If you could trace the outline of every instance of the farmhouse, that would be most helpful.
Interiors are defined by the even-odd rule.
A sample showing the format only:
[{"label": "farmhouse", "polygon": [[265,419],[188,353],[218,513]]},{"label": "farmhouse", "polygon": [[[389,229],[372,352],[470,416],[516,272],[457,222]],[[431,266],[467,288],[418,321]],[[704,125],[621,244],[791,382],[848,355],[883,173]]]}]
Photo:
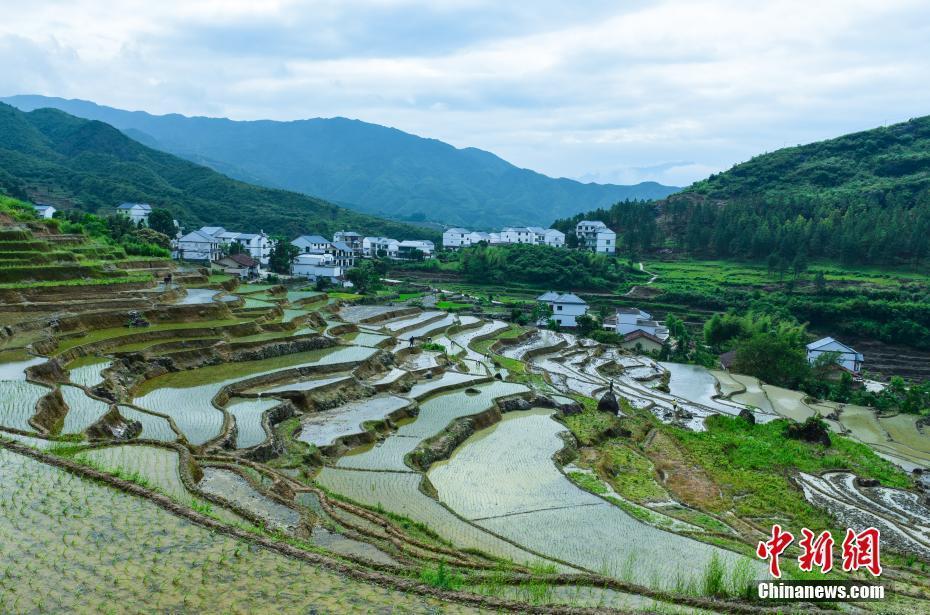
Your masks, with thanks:
[{"label": "farmhouse", "polygon": [[344,269],[335,263],[335,257],[330,253],[312,254],[304,253],[296,256],[292,262],[292,275],[305,277],[309,280],[314,281],[321,279],[325,279],[334,284],[341,284],[342,278],[344,274]]},{"label": "farmhouse", "polygon": [[291,241],[291,244],[298,248],[301,253],[309,254],[318,253],[322,253],[329,249],[331,242],[322,236],[316,235],[302,235]]},{"label": "farmhouse", "polygon": [[665,342],[666,341],[641,329],[637,329],[623,336],[620,346],[626,349],[642,352],[653,353],[661,351]]},{"label": "farmhouse", "polygon": [[443,235],[443,248],[448,249],[457,249],[485,242],[489,244],[523,244],[546,245],[553,247],[564,247],[565,234],[555,229],[545,229],[541,227],[505,227],[500,233],[489,233],[477,231],[471,231],[458,227],[446,229]]},{"label": "farmhouse", "polygon": [[177,240],[176,249],[178,258],[185,260],[210,262],[214,262],[223,256],[223,242],[217,237],[202,230],[197,230],[184,235]]},{"label": "farmhouse", "polygon": [[456,249],[470,245],[471,243],[469,239],[470,231],[463,228],[456,227],[448,229],[443,232],[443,248],[448,249]]},{"label": "farmhouse", "polygon": [[614,254],[616,250],[616,236],[615,232],[611,230],[601,221],[592,221],[582,220],[576,226],[576,236],[578,240],[578,247],[598,253],[609,254]]},{"label": "farmhouse", "polygon": [[669,338],[669,330],[653,319],[650,314],[638,308],[618,308],[616,311],[616,322],[615,329],[618,334],[626,337],[638,332],[649,336],[657,340],[660,346]]},{"label": "farmhouse", "polygon": [[830,353],[835,353],[837,365],[854,374],[858,374],[861,371],[862,363],[864,359],[863,355],[846,345],[831,337],[826,337],[806,345],[808,362],[814,364],[820,356]]},{"label": "farmhouse", "polygon": [[385,237],[363,237],[362,244],[362,255],[369,258],[382,257],[396,257],[400,241]]},{"label": "farmhouse", "polygon": [[342,241],[333,241],[330,246],[326,251],[334,256],[335,264],[345,270],[354,267],[356,255],[355,250],[348,244]]},{"label": "farmhouse", "polygon": [[151,205],[144,203],[132,203],[126,202],[119,205],[116,209],[118,214],[129,217],[133,223],[137,224],[141,221],[144,225],[148,223],[148,217],[152,210]]},{"label": "farmhouse", "polygon": [[435,246],[432,241],[424,240],[405,240],[398,243],[397,258],[404,259],[408,259],[415,258],[417,252],[421,252],[424,258],[432,258],[435,251]]},{"label": "farmhouse", "polygon": [[553,228],[546,229],[539,227],[528,227],[534,234],[534,243],[537,245],[546,245],[552,247],[563,247],[565,242],[565,234]]},{"label": "farmhouse", "polygon": [[358,233],[350,231],[341,231],[334,233],[333,242],[337,243],[341,242],[348,246],[351,250],[354,257],[358,257],[362,255],[363,251],[363,236]]},{"label": "farmhouse", "polygon": [[522,243],[531,244],[536,243],[536,235],[529,227],[505,227],[500,234],[500,239],[501,243]]},{"label": "farmhouse", "polygon": [[246,279],[258,276],[260,271],[260,265],[258,261],[254,259],[249,255],[244,253],[237,253],[222,257],[216,263],[221,267],[225,273],[235,275],[242,279]]},{"label": "farmhouse", "polygon": [[[537,297],[537,301],[547,305],[551,310],[551,314],[550,318],[558,322],[560,326],[571,327],[577,326],[577,317],[587,314],[588,307],[587,303],[572,293],[562,294],[550,291]],[[538,324],[545,324],[547,319],[543,318]]]},{"label": "farmhouse", "polygon": [[242,250],[256,260],[262,265],[268,265],[271,252],[271,243],[268,237],[263,231],[257,234],[251,233],[241,233],[223,230],[217,236],[226,245],[238,244]]},{"label": "farmhouse", "polygon": [[33,206],[38,217],[44,219],[51,219],[56,211],[56,208],[50,205],[41,204],[37,204]]}]

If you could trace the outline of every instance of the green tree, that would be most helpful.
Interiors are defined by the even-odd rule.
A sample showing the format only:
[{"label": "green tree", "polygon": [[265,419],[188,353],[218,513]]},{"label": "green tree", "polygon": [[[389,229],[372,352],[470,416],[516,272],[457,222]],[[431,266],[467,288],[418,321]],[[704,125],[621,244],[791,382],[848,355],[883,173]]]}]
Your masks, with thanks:
[{"label": "green tree", "polygon": [[365,293],[380,287],[380,277],[377,272],[373,263],[368,260],[363,260],[355,267],[346,271],[346,277],[353,285],[356,290],[361,293]]},{"label": "green tree", "polygon": [[153,230],[168,236],[173,238],[177,232],[172,215],[167,209],[161,208],[154,208],[149,215],[148,220],[148,227]]},{"label": "green tree", "polygon": [[280,236],[276,236],[272,238],[273,246],[269,258],[269,264],[271,271],[281,274],[286,274],[290,273],[291,265],[295,257],[300,253],[299,249],[284,238]]},{"label": "green tree", "polygon": [[771,332],[759,332],[739,342],[736,348],[736,354],[732,368],[735,372],[754,376],[767,383],[790,388],[796,388],[810,376],[810,369],[803,346],[799,346],[792,337]]}]

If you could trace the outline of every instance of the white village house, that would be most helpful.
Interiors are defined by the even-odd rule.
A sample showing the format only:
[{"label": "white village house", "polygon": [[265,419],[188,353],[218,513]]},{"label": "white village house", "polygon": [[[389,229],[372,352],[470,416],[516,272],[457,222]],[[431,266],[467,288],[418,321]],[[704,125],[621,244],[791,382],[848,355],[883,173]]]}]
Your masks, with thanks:
[{"label": "white village house", "polygon": [[598,253],[609,254],[614,254],[616,250],[616,233],[608,228],[603,222],[582,220],[576,226],[576,236],[578,240],[578,248],[585,249]]},{"label": "white village house", "polygon": [[826,337],[806,345],[807,357],[810,364],[814,364],[820,356],[829,353],[835,353],[838,365],[848,371],[854,374],[858,374],[861,370],[864,359],[863,355],[852,348],[831,337]]},{"label": "white village house", "polygon": [[617,334],[622,336],[621,346],[630,349],[636,348],[640,351],[659,352],[670,338],[669,330],[658,322],[652,319],[652,315],[638,308],[617,308],[615,318],[605,319],[604,328],[614,330]]},{"label": "white village house", "polygon": [[181,237],[175,242],[174,250],[180,259],[213,262],[220,259],[224,254],[229,252],[229,247],[237,243],[241,252],[247,254],[261,265],[267,265],[270,259],[271,243],[268,237],[264,232],[258,233],[241,233],[227,230],[218,226],[204,226],[199,229]]},{"label": "white village house", "polygon": [[[550,307],[552,313],[550,318],[558,322],[560,326],[571,327],[577,326],[577,318],[587,313],[588,307],[587,303],[572,293],[561,294],[553,291],[549,291],[537,297],[537,301],[545,304]],[[544,324],[548,319],[544,318],[537,324]]]},{"label": "white village house", "polygon": [[443,249],[456,249],[470,245],[472,244],[469,239],[470,231],[463,228],[456,227],[448,229],[443,232]]},{"label": "white village house", "polygon": [[223,242],[218,238],[211,234],[202,232],[202,230],[197,230],[184,235],[177,240],[175,249],[178,257],[183,260],[197,261],[201,261],[209,263],[219,260],[223,255]]},{"label": "white village house", "polygon": [[399,240],[383,237],[376,237],[372,236],[363,238],[362,243],[362,255],[368,258],[385,257],[396,258],[399,244]]},{"label": "white village house", "polygon": [[443,248],[453,250],[485,242],[489,244],[523,244],[546,245],[553,247],[563,247],[565,242],[565,234],[555,229],[545,229],[541,227],[506,227],[499,233],[489,233],[477,231],[471,231],[458,227],[446,229],[443,234]]},{"label": "white village house", "polygon": [[328,250],[331,244],[329,240],[319,235],[302,235],[291,241],[291,244],[298,248],[301,253],[322,253]]},{"label": "white village house", "polygon": [[500,243],[506,243],[515,244],[519,243],[524,244],[532,244],[536,243],[536,235],[529,227],[505,227],[500,234]]},{"label": "white village house", "polygon": [[500,243],[500,234],[475,231],[467,233],[466,240],[469,245],[475,245],[484,242],[489,244],[494,243]]},{"label": "white village house", "polygon": [[435,246],[433,242],[428,240],[405,240],[398,243],[398,249],[397,258],[404,259],[408,259],[413,258],[417,251],[422,252],[423,257],[428,259],[433,257],[435,250]]},{"label": "white village house", "polygon": [[363,237],[361,234],[351,231],[340,231],[333,234],[333,243],[337,243],[341,242],[347,245],[352,251],[354,257],[360,257],[363,253]]},{"label": "white village house", "polygon": [[151,205],[144,203],[131,203],[127,202],[119,205],[116,209],[118,214],[126,216],[130,218],[134,224],[138,224],[140,221],[144,224],[148,225],[148,217],[152,210]]},{"label": "white village house", "polygon": [[225,245],[239,244],[245,254],[246,253],[262,265],[268,265],[269,263],[272,246],[269,238],[262,230],[259,234],[251,233],[240,233],[221,229],[221,231],[217,236]]},{"label": "white village house", "polygon": [[50,205],[40,204],[35,204],[33,206],[37,216],[43,219],[51,219],[56,211],[56,208]]},{"label": "white village house", "polygon": [[342,284],[342,280],[344,273],[343,268],[337,265],[335,257],[329,253],[320,253],[316,254],[306,253],[296,255],[292,263],[292,274],[296,276],[304,277],[311,281],[316,281],[320,279],[325,279],[334,284]]},{"label": "white village house", "polygon": [[534,243],[537,245],[546,245],[552,247],[563,247],[565,243],[565,234],[553,228],[546,229],[539,227],[528,227],[535,235],[535,239]]},{"label": "white village house", "polygon": [[615,329],[618,334],[625,336],[637,331],[641,331],[650,335],[658,339],[662,342],[666,341],[669,337],[669,330],[658,322],[652,319],[652,315],[638,308],[618,308],[616,311],[616,325]]}]

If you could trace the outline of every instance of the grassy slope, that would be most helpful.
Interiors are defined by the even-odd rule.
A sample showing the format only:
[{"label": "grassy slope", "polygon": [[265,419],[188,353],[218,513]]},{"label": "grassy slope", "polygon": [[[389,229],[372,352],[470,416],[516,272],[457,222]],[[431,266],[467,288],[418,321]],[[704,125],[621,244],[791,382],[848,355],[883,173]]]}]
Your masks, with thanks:
[{"label": "grassy slope", "polygon": [[91,211],[107,210],[124,201],[141,201],[169,209],[183,223],[189,225],[216,224],[247,232],[265,231],[293,236],[307,231],[328,235],[343,228],[365,233],[407,238],[420,237],[438,239],[434,232],[352,212],[325,201],[291,192],[263,188],[233,180],[210,169],[143,146],[107,124],[80,119],[55,110],[45,109],[24,113],[0,103],[0,190],[21,198],[39,198],[56,203],[72,204]]},{"label": "grassy slope", "polygon": [[838,201],[846,197],[872,193],[895,193],[913,197],[930,188],[930,115],[891,126],[878,128],[806,145],[786,148],[758,156],[729,170],[692,185],[684,192],[725,199],[738,197],[778,195],[801,195],[825,200]]}]

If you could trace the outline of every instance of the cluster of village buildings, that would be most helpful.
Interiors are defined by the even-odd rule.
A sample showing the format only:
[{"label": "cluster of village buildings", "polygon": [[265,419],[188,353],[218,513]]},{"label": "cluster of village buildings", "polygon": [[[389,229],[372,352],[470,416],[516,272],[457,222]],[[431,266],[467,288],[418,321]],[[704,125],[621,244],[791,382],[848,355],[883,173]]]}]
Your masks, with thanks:
[{"label": "cluster of village buildings", "polygon": [[[330,240],[318,235],[303,235],[290,242],[298,251],[292,263],[292,274],[314,280],[325,279],[334,284],[343,283],[347,269],[354,267],[358,258],[416,259],[433,257],[436,251],[434,242],[423,240],[399,240],[383,237],[366,237],[354,232],[340,231]],[[206,226],[175,238],[171,243],[175,258],[216,264],[228,272],[245,278],[257,275],[262,267],[268,265],[273,244],[265,233],[242,233],[219,227]],[[561,248],[565,246],[565,234],[555,229],[536,227],[506,227],[498,234],[451,227],[443,233],[443,248],[453,250],[480,244],[531,244]],[[622,307],[603,321],[603,328],[620,334],[622,346],[648,352],[657,352],[670,341],[669,330],[643,309]],[[545,324],[550,319],[567,328],[577,327],[577,318],[587,314],[589,305],[575,294],[549,291],[536,299],[549,307],[550,315],[537,324]],[[836,358],[835,369],[859,376],[864,356],[831,336],[806,345],[808,360],[812,365],[826,353]],[[602,222],[582,220],[575,228],[579,248],[605,254],[615,254],[617,235]],[[124,203],[117,207],[117,212],[128,217],[135,223],[146,223],[152,207],[143,203]],[[36,213],[43,218],[52,218],[56,208],[49,205],[35,205]],[[721,362],[727,367],[725,354]],[[237,250],[229,250],[235,242]]]},{"label": "cluster of village buildings", "polygon": [[[510,244],[522,244],[543,245],[556,248],[565,247],[565,234],[556,229],[536,227],[506,227],[499,232],[471,231],[463,228],[455,227],[446,230],[443,234],[443,248],[453,250],[484,243],[489,245]],[[616,250],[616,233],[608,228],[604,222],[583,220],[576,225],[576,235],[579,249],[585,249],[604,254],[614,254]]]}]

